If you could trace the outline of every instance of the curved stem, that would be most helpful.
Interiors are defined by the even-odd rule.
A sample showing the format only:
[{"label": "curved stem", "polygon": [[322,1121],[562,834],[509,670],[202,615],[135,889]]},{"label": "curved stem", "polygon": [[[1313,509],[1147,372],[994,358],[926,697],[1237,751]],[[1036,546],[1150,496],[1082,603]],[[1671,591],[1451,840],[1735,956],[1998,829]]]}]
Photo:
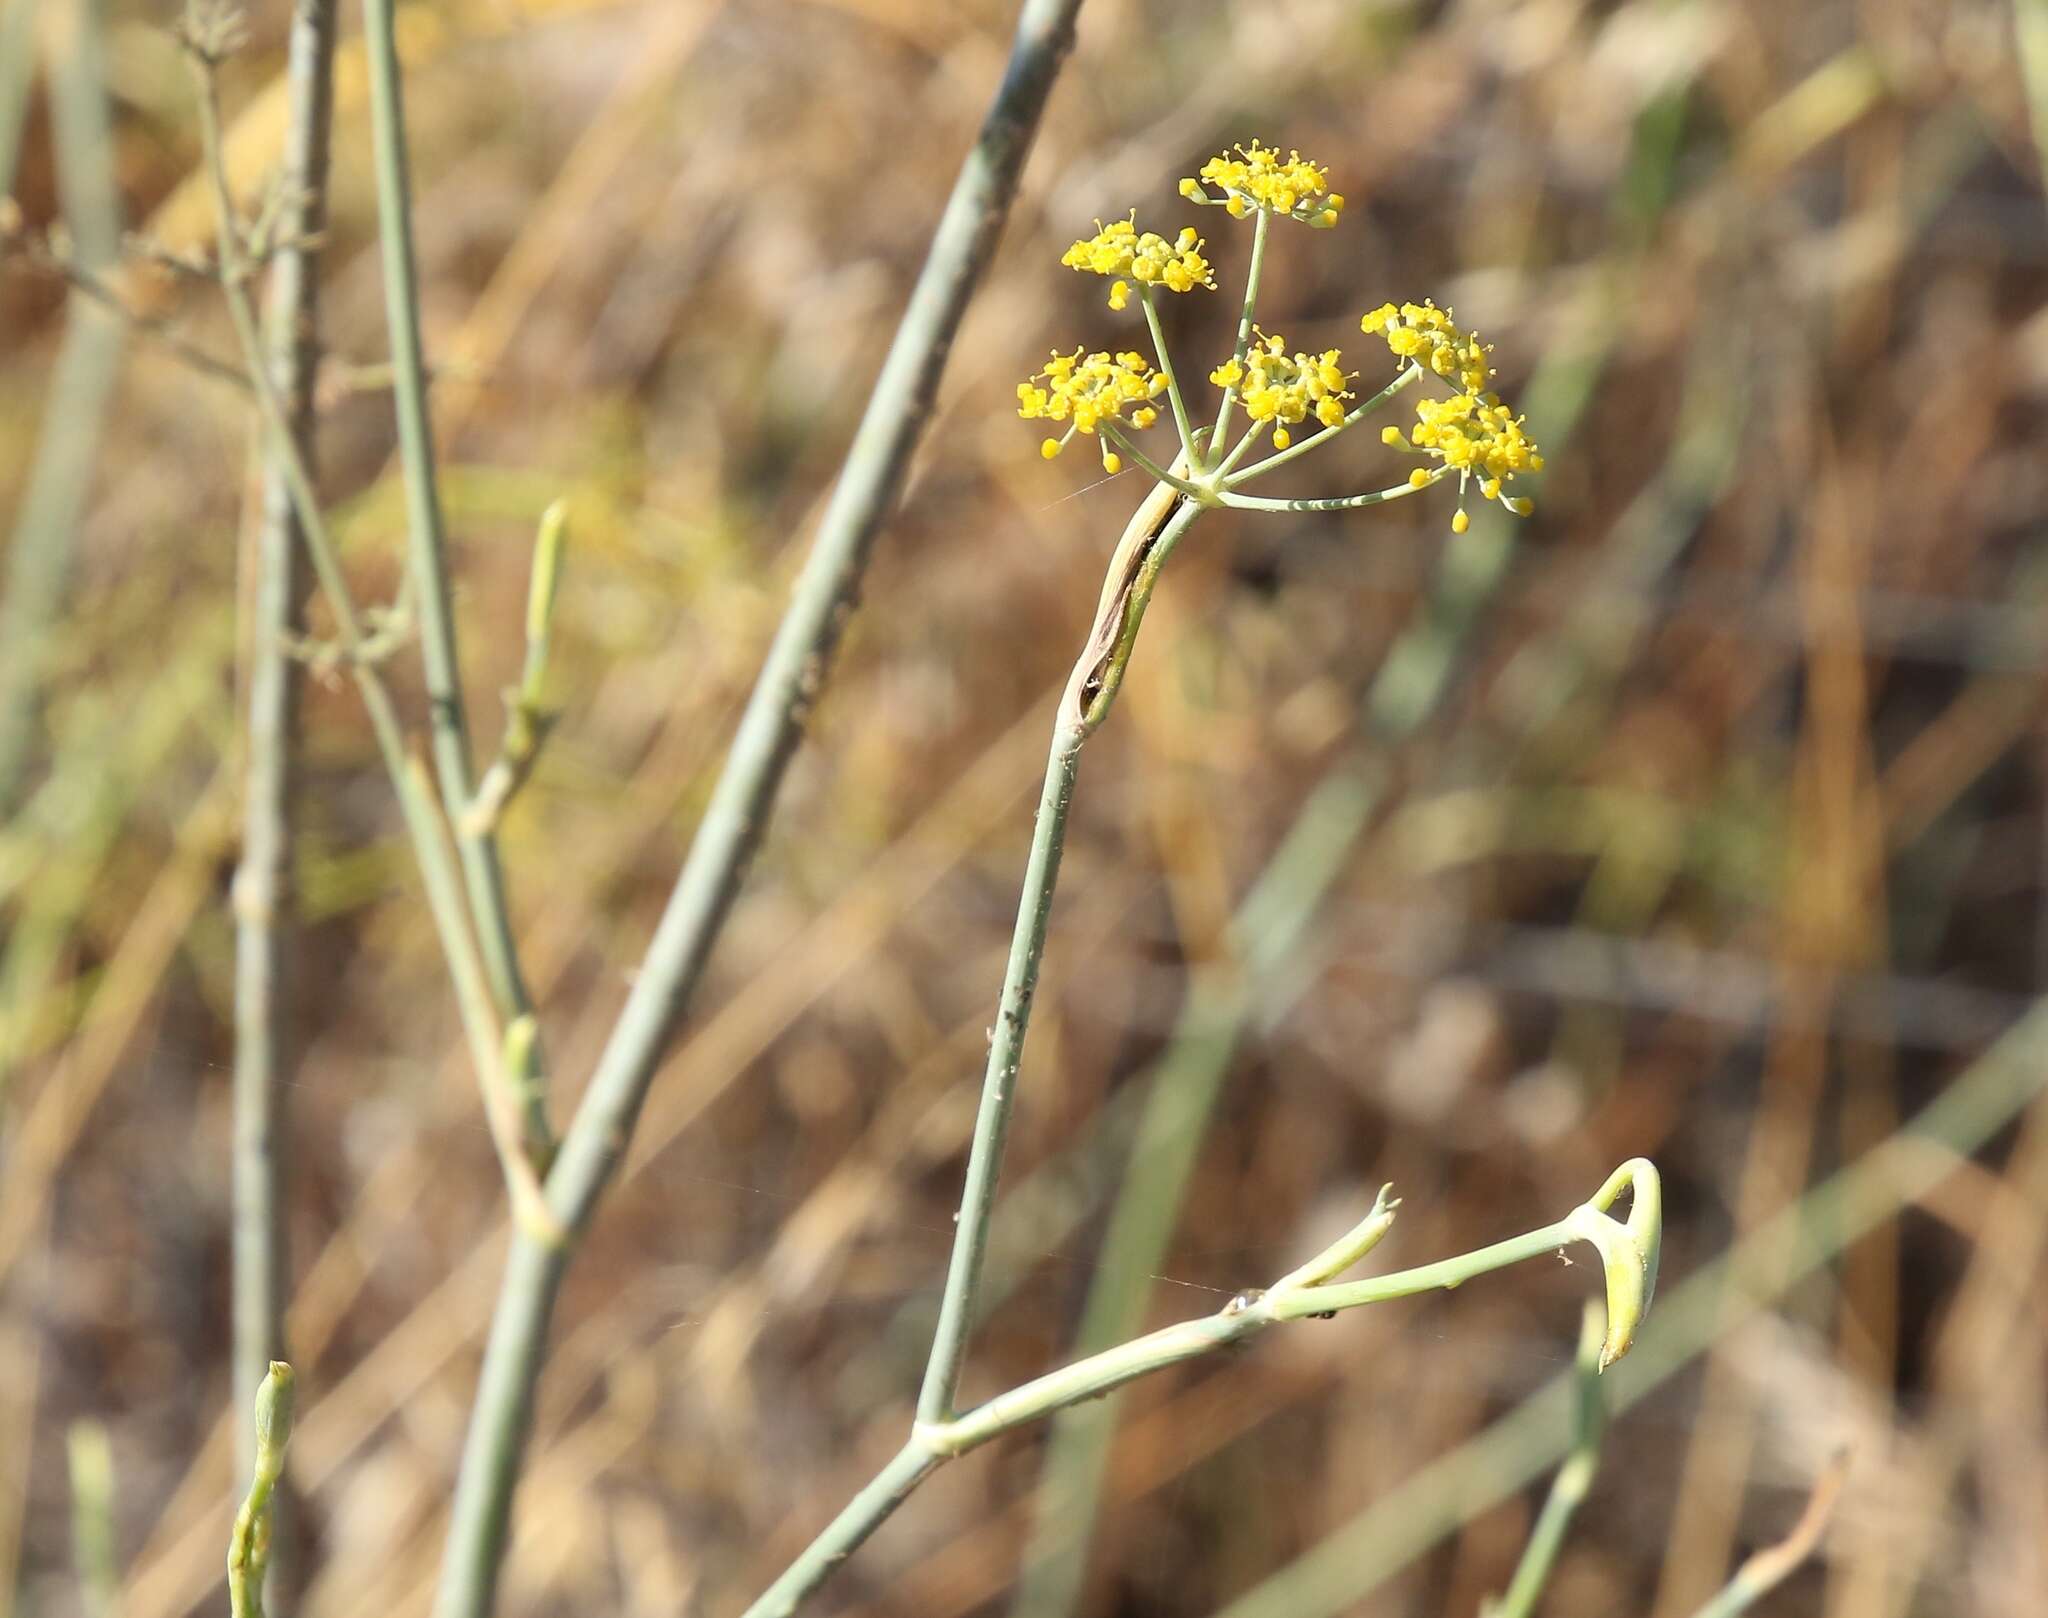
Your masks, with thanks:
[{"label": "curved stem", "polygon": [[[1249,349],[1270,216],[1265,209],[1258,209],[1255,216],[1254,236],[1247,273],[1246,290],[1233,355],[1233,363],[1241,367]],[[1224,437],[1236,397],[1236,390],[1233,384],[1225,388],[1211,437],[1212,444],[1220,443]]]},{"label": "curved stem", "polygon": [[1169,401],[1182,448],[1190,467],[1200,467],[1201,461],[1195,450],[1190,423],[1183,396],[1175,374],[1157,310],[1154,288],[1150,283],[1138,282],[1138,294],[1151,335],[1159,370],[1166,380]]},{"label": "curved stem", "polygon": [[1412,495],[1433,486],[1443,478],[1446,470],[1440,467],[1429,473],[1427,481],[1419,484],[1407,482],[1385,489],[1348,497],[1312,499],[1285,499],[1244,496],[1226,492],[1220,495],[1219,503],[1227,508],[1275,512],[1318,512],[1351,510],[1385,503]]}]

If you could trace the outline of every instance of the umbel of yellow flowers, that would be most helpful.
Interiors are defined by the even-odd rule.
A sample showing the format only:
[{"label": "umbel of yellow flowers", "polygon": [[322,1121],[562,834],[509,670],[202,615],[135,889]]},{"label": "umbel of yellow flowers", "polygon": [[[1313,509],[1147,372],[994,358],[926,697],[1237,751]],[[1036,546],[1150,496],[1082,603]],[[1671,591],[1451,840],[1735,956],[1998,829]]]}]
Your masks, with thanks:
[{"label": "umbel of yellow flowers", "polygon": [[[1338,224],[1345,204],[1320,164],[1251,141],[1209,160],[1178,188],[1184,199],[1256,221],[1243,317],[1232,356],[1206,374],[1223,395],[1212,426],[1195,426],[1167,349],[1157,312],[1159,295],[1217,287],[1203,239],[1190,227],[1170,238],[1139,227],[1134,212],[1073,243],[1061,260],[1069,268],[1110,278],[1109,307],[1122,312],[1136,292],[1156,353],[1055,351],[1044,369],[1017,387],[1020,417],[1065,424],[1065,432],[1042,442],[1045,458],[1055,457],[1077,432],[1099,437],[1105,469],[1115,473],[1128,453],[1148,474],[1207,504],[1286,510],[1289,503],[1238,496],[1237,487],[1335,437],[1409,385],[1428,377],[1451,387],[1452,397],[1419,399],[1411,429],[1383,428],[1381,444],[1422,460],[1399,485],[1342,500],[1317,502],[1318,510],[1367,505],[1426,489],[1455,473],[1460,496],[1451,527],[1466,530],[1465,496],[1470,486],[1518,516],[1530,513],[1529,499],[1504,492],[1518,474],[1540,472],[1544,461],[1522,422],[1490,389],[1492,349],[1435,302],[1383,304],[1361,317],[1362,332],[1383,338],[1397,366],[1393,381],[1359,405],[1340,351],[1290,352],[1283,338],[1252,324],[1269,224],[1283,218],[1324,230]],[[1161,396],[1168,398],[1188,474],[1168,473],[1127,435],[1157,422]],[[1249,423],[1235,443],[1227,441],[1232,412],[1240,404]],[[1297,445],[1291,429],[1312,421],[1311,438]],[[1272,452],[1244,464],[1263,441]]]}]

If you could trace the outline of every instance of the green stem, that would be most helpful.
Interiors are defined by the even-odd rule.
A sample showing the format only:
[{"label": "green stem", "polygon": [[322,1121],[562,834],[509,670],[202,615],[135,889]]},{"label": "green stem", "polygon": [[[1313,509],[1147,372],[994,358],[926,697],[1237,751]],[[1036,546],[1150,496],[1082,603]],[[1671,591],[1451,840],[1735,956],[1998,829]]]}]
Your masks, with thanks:
[{"label": "green stem", "polygon": [[1255,421],[1250,424],[1224,459],[1215,469],[1217,476],[1224,478],[1224,487],[1229,487],[1229,474],[1256,444],[1266,427],[1267,423]]},{"label": "green stem", "polygon": [[1140,282],[1136,286],[1151,336],[1160,372],[1166,379],[1169,401],[1182,448],[1190,467],[1200,469],[1203,459],[1196,452],[1187,410],[1172,364],[1169,350],[1158,315],[1154,288],[1150,283]]},{"label": "green stem", "polygon": [[[1231,489],[1260,477],[1322,446],[1372,413],[1422,376],[1422,370],[1411,365],[1386,387],[1354,408],[1338,423],[1224,478],[1224,489]],[[1238,459],[1238,452],[1233,452],[1230,465]]]},{"label": "green stem", "polygon": [[[1135,1335],[1150,1292],[1147,1279],[1159,1269],[1217,1099],[1251,1018],[1275,1018],[1306,979],[1297,968],[1307,928],[1365,827],[1378,793],[1348,764],[1335,768],[1320,782],[1231,921],[1228,958],[1201,968],[1190,982],[1169,1046],[1151,1073],[1131,1082],[1143,1086],[1144,1110],[1127,1151],[1075,1344],[1084,1357]],[[1113,1397],[1064,1410],[1048,1441],[1033,1530],[1012,1612],[1049,1617],[1071,1611],[1085,1565],[1086,1533],[1096,1514],[1117,1402]]]},{"label": "green stem", "polygon": [[[433,754],[442,799],[458,816],[473,796],[472,764],[462,691],[444,523],[438,493],[418,303],[401,72],[397,54],[393,0],[364,0],[363,11],[380,228],[380,247],[393,380],[392,390],[404,476],[411,564],[428,701]],[[486,828],[458,840],[469,901],[499,1010],[507,1020],[531,1011],[530,997],[520,971],[495,833]]]},{"label": "green stem", "polygon": [[1052,743],[989,1053],[938,1322],[917,1408],[920,1422],[935,1424],[951,1419],[985,1253],[998,1173],[1018,1084],[1021,1054],[1030,1019],[1079,760],[1089,732],[1063,720]]},{"label": "green stem", "polygon": [[[559,1226],[573,1234],[583,1228],[625,1153],[653,1075],[692,996],[762,834],[856,598],[872,548],[929,418],[959,322],[993,252],[1049,93],[1071,45],[1081,0],[1024,0],[1005,76],[956,182],[804,567],[653,939],[547,1178],[549,1205]],[[568,1254],[517,1234],[502,1283],[457,1482],[435,1618],[485,1618],[491,1608],[547,1329]]]},{"label": "green stem", "polygon": [[[1242,367],[1250,346],[1270,216],[1266,210],[1258,209],[1255,214],[1254,235],[1247,275],[1245,296],[1233,353],[1233,364]],[[1234,383],[1225,388],[1211,436],[1211,445],[1223,442],[1236,397],[1236,387]]]},{"label": "green stem", "polygon": [[936,1454],[914,1437],[848,1504],[833,1521],[747,1610],[743,1618],[788,1618],[876,1529],[947,1456]]},{"label": "green stem", "polygon": [[1579,1238],[1569,1218],[1474,1251],[1428,1265],[1354,1282],[1302,1287],[1286,1290],[1268,1304],[1275,1318],[1289,1321],[1437,1290],[1453,1290],[1472,1279],[1562,1248]]},{"label": "green stem", "polygon": [[1438,468],[1430,472],[1427,482],[1418,484],[1405,482],[1389,488],[1348,497],[1313,499],[1280,499],[1238,495],[1226,492],[1218,497],[1220,505],[1234,509],[1275,512],[1319,512],[1353,510],[1398,500],[1434,486],[1444,475],[1444,468]]},{"label": "green stem", "polygon": [[[248,559],[254,570],[246,694],[242,856],[233,887],[236,932],[233,1199],[233,1366],[240,1464],[254,1466],[254,1399],[272,1361],[285,1358],[284,1307],[288,1284],[281,1191],[288,1075],[285,930],[291,908],[293,752],[301,679],[288,645],[298,629],[304,593],[301,539],[287,474],[276,457],[263,457],[259,523]],[[270,374],[299,456],[311,466],[317,344],[318,240],[325,224],[336,14],[334,0],[307,0],[293,9],[288,47],[283,239],[270,268],[268,349]]]},{"label": "green stem", "polygon": [[1600,1356],[1605,1330],[1600,1304],[1588,1300],[1574,1363],[1574,1414],[1572,1447],[1557,1475],[1504,1596],[1485,1612],[1485,1618],[1530,1618],[1552,1572],[1575,1513],[1589,1491],[1598,1468],[1606,1415],[1600,1384]]},{"label": "green stem", "polygon": [[1161,466],[1112,420],[1104,419],[1097,429],[1109,439],[1147,475],[1192,500],[1206,505],[1213,503],[1213,497],[1199,485]]}]

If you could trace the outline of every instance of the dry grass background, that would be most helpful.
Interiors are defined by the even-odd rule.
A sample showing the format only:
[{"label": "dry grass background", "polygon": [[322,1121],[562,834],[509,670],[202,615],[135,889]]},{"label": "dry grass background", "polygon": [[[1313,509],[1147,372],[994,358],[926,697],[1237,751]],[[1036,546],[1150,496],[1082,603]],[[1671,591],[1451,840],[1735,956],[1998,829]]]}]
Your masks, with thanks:
[{"label": "dry grass background", "polygon": [[[1006,1288],[970,1364],[969,1392],[1042,1369],[1065,1350],[1117,1178],[1132,1082],[1162,1048],[1193,966],[1223,948],[1224,923],[1325,772],[1363,751],[1390,772],[1388,796],[1237,1058],[1150,1313],[1186,1314],[1291,1264],[1381,1179],[1407,1197],[1396,1261],[1418,1261],[1556,1217],[1627,1154],[1652,1156],[1668,1176],[1668,1278],[1868,1149],[2025,1006],[2048,943],[2041,669],[2048,355],[2040,159],[2005,4],[1093,2],[930,436],[697,1013],[657,1083],[632,1169],[571,1276],[544,1388],[504,1611],[732,1612],[896,1446],[943,1264],[1049,709],[1137,492],[1083,456],[1042,464],[1013,382],[1055,347],[1125,338],[1057,252],[1097,214],[1180,222],[1172,185],[1205,155],[1253,132],[1329,163],[1352,205],[1334,233],[1276,237],[1267,325],[1373,364],[1356,318],[1383,298],[1435,296],[1496,342],[1505,385],[1549,454],[1535,517],[1482,516],[1462,556],[1511,564],[1469,625],[1445,606],[1446,511],[1423,501],[1339,519],[1212,516],[1176,556],[1124,703],[1090,755],[1000,1212]],[[1012,8],[934,0],[450,0],[407,21],[423,285],[476,728],[516,673],[527,542],[541,506],[567,494],[576,515],[556,639],[564,712],[534,783],[507,818],[514,904],[565,1104],[591,1061],[669,882],[927,236],[999,69]],[[6,833],[0,1098],[0,1609],[75,1612],[62,1435],[75,1418],[107,1423],[115,1456],[119,1618],[177,1618],[217,1601],[230,1486],[225,1406],[235,529],[250,423],[234,394],[137,332],[125,348],[48,672],[39,751]],[[1747,1546],[1774,1537],[1838,1445],[1854,1446],[1848,1495],[1822,1558],[1760,1610],[1829,1617],[2036,1614],[2048,1589],[2047,1114],[1619,1422],[1548,1611],[1681,1618]],[[501,1240],[499,1180],[384,777],[350,691],[311,692],[299,869],[289,1331],[307,1410],[293,1454],[311,1531],[293,1609],[309,1618],[424,1612]],[[1315,1542],[1568,1362],[1584,1269],[1516,1273],[1279,1335],[1230,1363],[1154,1379],[1127,1402],[1086,1605],[1094,1613],[1204,1613]],[[847,1569],[824,1605],[943,1618],[1003,1606],[1026,1529],[1037,1441],[1012,1441],[947,1470]],[[174,245],[197,240],[196,141],[174,48],[153,8],[118,4],[107,28],[117,179],[130,225]],[[401,571],[389,400],[332,372],[320,461],[358,583],[387,597]],[[327,339],[339,359],[373,365],[382,349],[366,130],[346,63],[328,266]],[[40,443],[62,287],[18,263],[0,280],[0,506],[18,502]],[[1511,1568],[1533,1501],[1486,1510],[1357,1609],[1471,1614]],[[274,149],[282,6],[261,6],[228,86],[250,176]],[[133,266],[126,293],[224,355],[228,333],[209,292]],[[1449,675],[1433,715],[1396,747],[1361,725],[1391,654],[1406,683]],[[29,225],[55,209],[45,98],[39,90],[15,188]],[[1226,296],[1177,300],[1185,370],[1228,340]],[[1245,238],[1204,214],[1226,286]],[[1362,487],[1372,445],[1315,478]]]}]

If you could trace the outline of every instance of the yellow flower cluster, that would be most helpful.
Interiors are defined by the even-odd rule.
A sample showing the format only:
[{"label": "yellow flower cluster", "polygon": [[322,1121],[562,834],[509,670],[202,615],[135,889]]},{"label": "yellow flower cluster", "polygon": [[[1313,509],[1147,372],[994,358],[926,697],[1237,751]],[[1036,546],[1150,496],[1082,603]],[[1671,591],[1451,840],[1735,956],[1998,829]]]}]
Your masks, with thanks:
[{"label": "yellow flower cluster", "polygon": [[1276,448],[1286,448],[1291,441],[1287,426],[1303,421],[1311,412],[1326,428],[1336,426],[1345,416],[1343,401],[1353,396],[1346,386],[1349,376],[1342,368],[1340,350],[1330,349],[1315,357],[1301,352],[1288,357],[1283,338],[1262,333],[1241,362],[1234,359],[1210,373],[1210,380],[1221,388],[1236,387],[1251,420],[1274,422],[1273,443]]},{"label": "yellow flower cluster", "polygon": [[[1292,150],[1284,161],[1277,150],[1263,147],[1256,140],[1204,162],[1198,178],[1184,178],[1178,187],[1182,196],[1201,205],[1223,205],[1234,218],[1243,218],[1256,210],[1290,217],[1320,229],[1336,225],[1344,206],[1344,197],[1328,190],[1327,170]],[[1212,186],[1224,193],[1220,199],[1211,196],[1204,186]]]},{"label": "yellow flower cluster", "polygon": [[[1167,389],[1167,379],[1136,352],[1083,354],[1079,348],[1071,356],[1054,352],[1045,370],[1017,386],[1020,418],[1072,422],[1064,436],[1044,439],[1040,450],[1046,459],[1054,458],[1075,430],[1093,434],[1103,420],[1128,416],[1131,426],[1144,429],[1157,419],[1157,410],[1149,403]],[[1103,454],[1104,468],[1113,473],[1120,469],[1119,459],[1105,444]]]},{"label": "yellow flower cluster", "polygon": [[1456,326],[1451,311],[1426,300],[1423,304],[1383,305],[1362,317],[1361,330],[1382,335],[1395,357],[1412,362],[1458,384],[1466,393],[1481,394],[1493,373],[1486,360],[1492,346],[1481,343],[1475,334]]},{"label": "yellow flower cluster", "polygon": [[[1520,472],[1542,471],[1543,458],[1523,429],[1523,418],[1515,417],[1496,395],[1464,392],[1445,400],[1422,399],[1416,406],[1418,424],[1409,438],[1391,426],[1382,431],[1382,441],[1391,446],[1431,455],[1459,474],[1461,491],[1469,478],[1479,477],[1482,496],[1499,500],[1512,513],[1525,517],[1532,508],[1528,498],[1503,495],[1502,486]],[[1461,505],[1453,521],[1454,530],[1463,533],[1469,522]],[[1419,485],[1433,480],[1433,475],[1418,468],[1409,479]]]},{"label": "yellow flower cluster", "polygon": [[1117,311],[1125,308],[1130,290],[1124,276],[1184,294],[1198,286],[1214,288],[1211,266],[1199,249],[1205,244],[1192,227],[1182,229],[1172,243],[1153,232],[1138,233],[1132,217],[1101,224],[1095,237],[1075,242],[1062,257],[1062,264],[1073,269],[1117,278],[1110,289],[1108,304]]}]

